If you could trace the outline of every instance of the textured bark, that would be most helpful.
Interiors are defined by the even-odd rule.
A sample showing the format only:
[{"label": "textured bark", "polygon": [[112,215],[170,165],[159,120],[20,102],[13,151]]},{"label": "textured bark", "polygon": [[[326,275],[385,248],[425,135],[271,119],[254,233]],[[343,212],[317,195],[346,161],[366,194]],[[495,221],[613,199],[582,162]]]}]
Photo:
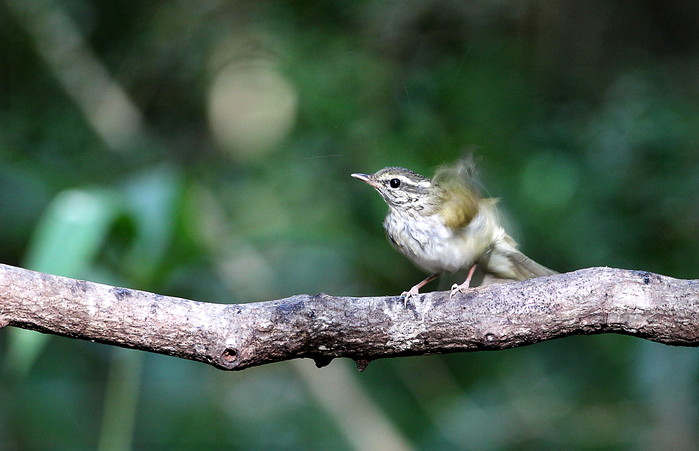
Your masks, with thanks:
[{"label": "textured bark", "polygon": [[293,296],[285,299],[244,304],[217,304],[200,302],[50,275],[0,264],[0,327],[6,325],[165,354],[205,362],[222,369],[234,370],[301,357],[313,358],[320,367],[337,357],[348,357],[356,360],[361,370],[373,359],[389,357],[453,352],[504,349],[575,334],[621,333],[672,345],[699,346],[699,281],[675,279],[646,272],[606,268],[593,268],[525,281],[476,288],[450,298],[448,292],[427,293],[405,304],[399,297],[336,297],[325,294]]}]

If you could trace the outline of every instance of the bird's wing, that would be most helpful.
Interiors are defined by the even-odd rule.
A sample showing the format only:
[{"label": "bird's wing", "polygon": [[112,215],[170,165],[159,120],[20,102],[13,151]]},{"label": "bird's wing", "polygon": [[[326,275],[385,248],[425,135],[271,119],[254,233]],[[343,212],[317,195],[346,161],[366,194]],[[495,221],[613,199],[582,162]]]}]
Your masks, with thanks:
[{"label": "bird's wing", "polygon": [[439,212],[445,224],[452,229],[459,229],[468,225],[478,213],[478,205],[480,198],[475,182],[476,170],[472,155],[459,160],[456,164],[439,168],[431,181],[439,188],[441,201],[437,204]]}]

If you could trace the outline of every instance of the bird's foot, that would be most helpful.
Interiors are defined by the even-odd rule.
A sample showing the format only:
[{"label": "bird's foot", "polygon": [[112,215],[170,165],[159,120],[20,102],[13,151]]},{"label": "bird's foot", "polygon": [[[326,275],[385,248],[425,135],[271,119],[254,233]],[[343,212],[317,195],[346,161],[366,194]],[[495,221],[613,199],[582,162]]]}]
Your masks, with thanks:
[{"label": "bird's foot", "polygon": [[420,286],[416,285],[409,290],[404,292],[401,294],[401,298],[402,298],[404,303],[404,307],[407,308],[407,304],[411,298],[416,298],[419,294],[419,287]]},{"label": "bird's foot", "polygon": [[460,294],[465,293],[470,287],[470,280],[468,280],[461,284],[453,284],[450,290],[450,294],[449,297],[450,301],[454,299],[453,298],[456,294]]},{"label": "bird's foot", "polygon": [[414,286],[409,290],[400,294],[404,302],[404,307],[407,307],[407,304],[411,297],[414,298],[419,294],[419,289],[436,278],[440,275],[438,273],[429,276]]},{"label": "bird's foot", "polygon": [[461,284],[455,284],[451,287],[449,299],[452,300],[455,294],[460,293],[465,293],[470,287],[470,282],[476,268],[475,263],[470,269],[467,276],[466,280]]}]

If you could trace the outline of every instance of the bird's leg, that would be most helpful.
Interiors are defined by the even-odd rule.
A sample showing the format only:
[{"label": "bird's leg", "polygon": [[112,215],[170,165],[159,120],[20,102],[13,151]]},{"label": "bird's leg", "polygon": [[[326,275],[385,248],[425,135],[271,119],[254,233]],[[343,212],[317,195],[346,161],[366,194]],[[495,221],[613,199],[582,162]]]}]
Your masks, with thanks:
[{"label": "bird's leg", "polygon": [[419,283],[414,286],[408,291],[402,293],[401,296],[404,300],[404,306],[407,307],[407,303],[410,297],[418,296],[419,292],[419,289],[435,279],[439,276],[439,272],[435,274],[431,275],[426,278]]},{"label": "bird's leg", "polygon": [[477,265],[475,263],[469,270],[466,280],[461,284],[455,284],[451,287],[450,296],[450,301],[456,292],[464,293],[470,286],[470,282],[475,271]]}]

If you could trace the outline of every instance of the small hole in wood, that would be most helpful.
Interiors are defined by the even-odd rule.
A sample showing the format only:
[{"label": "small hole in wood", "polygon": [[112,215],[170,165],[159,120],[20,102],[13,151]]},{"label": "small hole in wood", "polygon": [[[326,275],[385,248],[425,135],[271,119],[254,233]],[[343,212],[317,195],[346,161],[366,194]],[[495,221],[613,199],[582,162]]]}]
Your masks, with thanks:
[{"label": "small hole in wood", "polygon": [[237,350],[232,348],[226,348],[223,352],[221,356],[222,360],[227,363],[231,363],[235,361],[237,358]]}]

